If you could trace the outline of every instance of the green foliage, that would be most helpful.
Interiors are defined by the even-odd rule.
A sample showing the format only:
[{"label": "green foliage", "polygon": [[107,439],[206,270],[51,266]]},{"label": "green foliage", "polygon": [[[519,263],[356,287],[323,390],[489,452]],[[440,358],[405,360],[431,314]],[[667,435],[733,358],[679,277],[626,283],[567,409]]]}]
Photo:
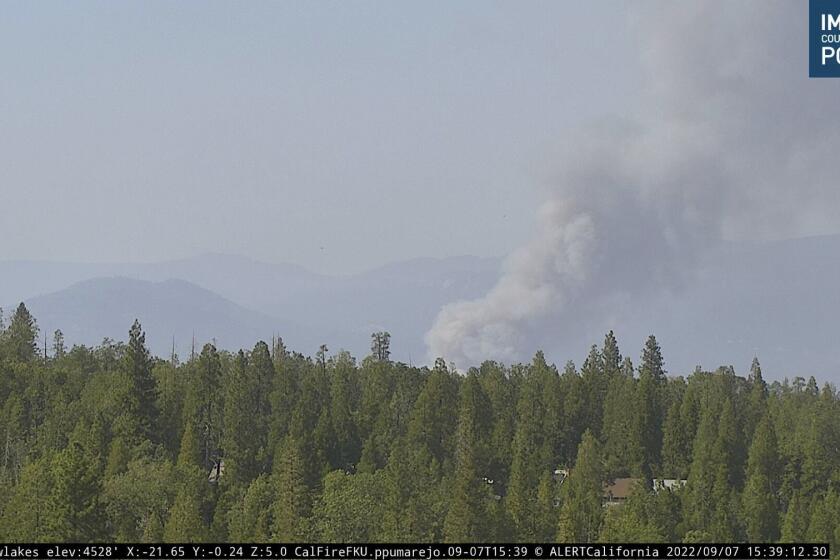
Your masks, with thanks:
[{"label": "green foliage", "polygon": [[448,542],[481,542],[487,540],[488,535],[487,518],[487,506],[492,497],[488,489],[487,475],[489,464],[489,451],[487,437],[491,423],[486,415],[490,404],[475,374],[470,374],[462,386],[458,428],[456,443],[454,485],[452,497],[444,526],[444,539]]},{"label": "green foliage", "polygon": [[606,472],[609,477],[626,477],[636,472],[643,459],[642,441],[638,430],[634,428],[635,415],[634,408],[626,404],[634,402],[635,396],[636,383],[633,378],[622,375],[614,375],[611,379],[605,402],[604,428],[603,433],[605,464]]},{"label": "green foliage", "polygon": [[607,512],[606,519],[600,537],[604,542],[663,542],[661,534],[653,527],[649,525],[642,519],[636,516],[630,511],[623,508],[613,508]]},{"label": "green foliage", "polygon": [[522,381],[517,409],[517,425],[513,443],[511,473],[507,489],[506,504],[509,515],[513,521],[517,536],[521,540],[535,540],[539,531],[538,520],[533,514],[542,473],[554,471],[559,459],[559,427],[561,415],[558,386],[560,381],[556,370],[546,364],[543,354],[539,352],[534,358],[531,370]]},{"label": "green foliage", "polygon": [[189,371],[189,388],[184,414],[188,423],[192,422],[198,439],[201,458],[199,464],[206,468],[211,467],[219,458],[219,448],[222,430],[222,418],[223,410],[220,387],[222,375],[222,366],[221,357],[213,344],[205,344],[197,361],[191,364]]},{"label": "green foliage", "polygon": [[129,332],[129,340],[123,360],[123,368],[130,378],[132,383],[131,398],[129,402],[130,412],[135,418],[138,436],[150,439],[155,439],[158,433],[155,424],[158,416],[157,405],[157,385],[152,373],[152,361],[148,350],[145,344],[145,334],[142,330],[139,322],[135,320]]},{"label": "green foliage", "polygon": [[602,503],[603,488],[605,479],[600,447],[595,437],[588,430],[583,436],[573,470],[563,486],[562,502],[557,539],[561,542],[593,542],[597,539],[604,516],[604,507]]},{"label": "green foliage", "polygon": [[779,460],[775,432],[768,414],[758,423],[750,450],[747,471],[747,480],[743,498],[747,535],[751,542],[774,542],[780,537],[779,518]]},{"label": "green foliage", "polygon": [[151,459],[146,456],[131,460],[125,472],[105,479],[103,495],[107,517],[117,540],[125,542],[154,542],[161,540],[163,524],[169,519],[169,512],[178,491],[179,482],[177,473],[170,462]]},{"label": "green foliage", "polygon": [[73,441],[63,450],[55,454],[52,462],[51,491],[47,499],[46,522],[51,539],[66,542],[93,542],[104,538],[104,516],[101,501],[101,477],[96,464],[96,458],[91,456],[78,442]]},{"label": "green foliage", "polygon": [[53,473],[49,456],[45,456],[23,468],[20,474],[20,478],[14,487],[5,505],[0,522],[0,535],[9,542],[40,542],[61,541],[61,535],[53,534],[50,524],[50,512],[54,507],[50,500],[53,484]]},{"label": "green foliage", "polygon": [[267,474],[261,474],[249,484],[246,491],[239,499],[228,515],[228,533],[230,542],[267,542],[271,540],[273,529],[273,505],[275,497],[273,480]]},{"label": "green foliage", "polygon": [[204,455],[201,449],[201,444],[198,433],[192,420],[188,420],[182,436],[177,462],[179,467],[185,467],[189,466],[198,467],[204,466]]},{"label": "green foliage", "polygon": [[371,335],[371,355],[376,361],[383,362],[389,361],[390,357],[390,341],[391,335],[387,332],[376,332]]},{"label": "green foliage", "polygon": [[304,479],[304,465],[301,457],[299,443],[290,436],[287,436],[276,453],[273,480],[275,499],[273,511],[274,522],[273,531],[274,538],[282,542],[298,542],[306,539],[308,528],[307,523],[310,507],[310,495]]},{"label": "green foliage", "polygon": [[3,333],[2,340],[6,354],[21,362],[30,362],[34,360],[37,354],[38,328],[35,319],[30,313],[24,304],[20,303],[15,312],[12,316],[8,327]]},{"label": "green foliage", "polygon": [[684,494],[684,511],[688,529],[700,532],[707,532],[711,524],[715,506],[715,484],[717,480],[718,466],[725,462],[725,457],[721,456],[722,450],[716,445],[717,439],[717,411],[708,408],[703,415],[693,446],[693,460],[688,478],[688,484]]},{"label": "green foliage", "polygon": [[662,441],[662,430],[664,419],[662,386],[665,382],[664,360],[661,354],[661,350],[654,336],[652,334],[647,340],[643,351],[641,365],[639,369],[639,382],[635,393],[636,433],[641,443],[641,450],[642,454],[640,463],[636,466],[635,473],[645,478],[651,478],[654,470],[659,467]]},{"label": "green foliage", "polygon": [[107,478],[118,475],[126,471],[130,460],[130,449],[121,437],[116,437],[111,442],[109,451],[105,467],[105,477]]},{"label": "green foliage", "polygon": [[700,422],[700,416],[699,383],[693,382],[688,384],[680,400],[674,400],[668,412],[663,431],[663,458],[662,474],[666,477],[685,479],[688,475],[693,455],[693,445]]},{"label": "green foliage", "polygon": [[375,542],[379,540],[381,530],[380,525],[384,496],[384,489],[382,483],[383,473],[370,474],[362,473],[352,475],[339,470],[329,473],[324,479],[324,489],[313,511],[314,537],[318,542]]},{"label": "green foliage", "polygon": [[186,481],[181,484],[171,509],[163,531],[163,542],[203,542],[208,540],[208,529],[201,514],[201,501],[199,485],[201,478],[201,470],[189,474]]},{"label": "green foliage", "polygon": [[[225,473],[228,483],[245,485],[260,473],[260,459],[264,454],[266,444],[265,415],[261,413],[263,395],[257,367],[250,367],[244,353],[241,350],[235,359],[229,375],[225,378],[224,421],[225,429],[220,443],[225,455]],[[267,355],[267,347],[261,342],[260,354],[265,353],[263,360],[267,360],[270,368],[270,359]]]},{"label": "green foliage", "polygon": [[[767,384],[756,359],[746,379],[737,376],[731,367],[674,378],[665,377],[661,348],[652,336],[646,342],[637,376],[610,332],[601,347],[592,346],[579,372],[570,361],[561,374],[539,352],[530,363],[507,366],[489,361],[461,376],[439,359],[431,369],[391,361],[387,332],[374,336],[372,354],[358,363],[345,351],[331,355],[324,345],[313,359],[288,350],[278,339],[232,354],[208,344],[182,364],[175,355],[161,361],[150,356],[140,324],[133,323],[126,343],[106,339],[97,347],[66,347],[57,332],[50,358],[36,352],[37,326],[23,305],[0,332],[0,541],[281,541],[388,542],[560,540],[591,541],[823,541],[840,550],[840,399],[834,386],[819,387],[813,378]],[[604,506],[603,491],[610,478],[637,477],[637,490],[625,502]],[[685,488],[653,486],[650,479],[688,479]]]}]

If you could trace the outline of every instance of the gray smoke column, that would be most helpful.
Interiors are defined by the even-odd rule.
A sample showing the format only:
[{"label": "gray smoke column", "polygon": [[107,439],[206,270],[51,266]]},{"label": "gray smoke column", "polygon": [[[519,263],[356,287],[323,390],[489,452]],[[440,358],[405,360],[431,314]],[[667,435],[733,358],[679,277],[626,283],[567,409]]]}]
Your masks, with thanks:
[{"label": "gray smoke column", "polygon": [[556,186],[539,210],[535,237],[508,257],[499,283],[480,299],[444,305],[426,338],[431,358],[441,356],[463,368],[491,358],[508,362],[525,358],[538,348],[538,340],[549,340],[553,328],[576,319],[576,313],[619,293],[632,295],[678,286],[699,256],[722,239],[763,239],[838,232],[840,193],[835,166],[840,129],[835,116],[840,98],[840,80],[807,78],[807,3],[755,1],[731,3],[646,3],[637,7],[630,18],[646,73],[644,95],[636,113],[625,119],[607,119],[573,137],[556,163]]}]

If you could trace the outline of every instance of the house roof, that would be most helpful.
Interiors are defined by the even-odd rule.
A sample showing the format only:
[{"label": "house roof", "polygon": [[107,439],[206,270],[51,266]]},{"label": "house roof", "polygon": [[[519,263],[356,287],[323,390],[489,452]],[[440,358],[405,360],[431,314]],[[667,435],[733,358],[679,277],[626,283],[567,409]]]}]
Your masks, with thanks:
[{"label": "house roof", "polygon": [[608,499],[627,499],[632,493],[636,485],[641,480],[637,478],[617,478],[604,484],[603,498]]}]

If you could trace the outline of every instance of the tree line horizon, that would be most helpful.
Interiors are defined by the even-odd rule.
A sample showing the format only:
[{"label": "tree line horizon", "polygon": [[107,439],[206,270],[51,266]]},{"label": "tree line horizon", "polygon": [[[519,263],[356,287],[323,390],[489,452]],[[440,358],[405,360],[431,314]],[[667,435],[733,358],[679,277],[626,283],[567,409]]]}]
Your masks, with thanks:
[{"label": "tree line horizon", "polygon": [[[371,354],[358,361],[345,350],[331,355],[323,344],[313,358],[287,349],[280,338],[234,353],[208,343],[183,362],[173,352],[168,360],[151,356],[139,321],[130,327],[127,343],[105,339],[101,345],[65,347],[61,330],[54,333],[52,353],[38,351],[38,324],[22,303],[5,324],[0,314],[0,541],[159,541],[487,542],[498,541],[637,542],[828,542],[840,554],[840,396],[833,384],[818,385],[815,378],[765,382],[757,357],[745,378],[728,365],[708,372],[699,366],[687,376],[667,376],[661,348],[652,334],[645,342],[638,365],[622,354],[611,330],[578,367],[569,360],[561,370],[538,352],[530,363],[505,365],[489,360],[460,374],[439,358],[430,368],[391,361],[389,333],[372,333]],[[605,508],[604,483],[629,476],[639,481],[627,502]],[[653,478],[685,479],[684,488],[654,491]],[[560,468],[570,472],[562,482],[553,474]]]}]

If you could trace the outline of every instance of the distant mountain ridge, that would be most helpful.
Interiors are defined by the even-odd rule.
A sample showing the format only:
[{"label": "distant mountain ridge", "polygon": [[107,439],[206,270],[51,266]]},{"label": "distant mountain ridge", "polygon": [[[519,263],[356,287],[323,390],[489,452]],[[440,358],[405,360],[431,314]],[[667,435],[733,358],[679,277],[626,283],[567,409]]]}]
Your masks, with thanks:
[{"label": "distant mountain ridge", "polygon": [[189,282],[174,279],[158,282],[153,282],[122,277],[104,277],[82,281],[58,292],[29,299],[26,303],[42,330],[49,335],[57,329],[61,329],[69,343],[79,342],[89,344],[99,343],[105,338],[124,339],[128,328],[135,318],[140,320],[147,334],[147,343],[156,354],[167,356],[174,341],[177,349],[183,355],[191,345],[193,334],[199,344],[215,339],[221,347],[232,348],[246,347],[280,329],[300,331],[298,327],[293,329],[266,315],[240,306],[210,291]]},{"label": "distant mountain ridge", "polygon": [[[22,300],[27,302],[45,332],[61,328],[69,342],[96,344],[104,337],[123,338],[134,316],[149,318],[143,323],[152,350],[161,355],[168,354],[174,336],[182,353],[191,340],[193,328],[199,341],[215,338],[225,347],[235,349],[278,334],[295,350],[311,354],[324,342],[333,350],[348,349],[360,356],[368,352],[370,332],[389,329],[394,338],[394,347],[401,359],[418,361],[424,359],[423,335],[441,306],[455,299],[470,297],[490,287],[498,274],[499,259],[457,257],[442,259],[419,259],[391,264],[353,276],[324,276],[293,265],[264,263],[243,257],[213,254],[188,259],[147,264],[85,264],[32,261],[0,261],[0,299],[8,308]],[[214,301],[219,307],[219,313],[209,313]],[[186,298],[178,309],[176,295]],[[122,300],[117,297],[120,287],[126,291]],[[169,313],[167,305],[179,310],[177,314]],[[153,335],[153,326],[162,332]]]},{"label": "distant mountain ridge", "polygon": [[[102,337],[123,338],[135,316],[141,319],[154,352],[167,356],[174,336],[181,352],[187,349],[194,330],[199,343],[215,337],[224,348],[248,347],[277,333],[294,349],[312,355],[322,342],[332,350],[347,349],[359,358],[368,353],[370,332],[385,329],[392,333],[394,359],[419,363],[427,361],[423,337],[441,307],[449,302],[482,296],[497,281],[502,259],[466,257],[418,259],[393,263],[359,274],[344,276],[320,275],[294,265],[270,264],[230,255],[205,255],[191,259],[148,264],[83,264],[18,261],[0,262],[0,299],[7,307],[25,299],[45,332],[61,327],[70,342],[99,343]],[[686,374],[699,364],[709,369],[730,364],[743,373],[756,354],[769,377],[811,375],[840,382],[840,347],[837,343],[840,304],[840,235],[762,243],[729,243],[704,256],[679,287],[644,297],[618,293],[601,301],[585,302],[572,312],[538,332],[527,352],[541,348],[559,365],[572,358],[580,365],[590,344],[601,342],[606,331],[614,328],[622,351],[636,361],[646,336],[654,332],[662,345],[669,373]]]}]

